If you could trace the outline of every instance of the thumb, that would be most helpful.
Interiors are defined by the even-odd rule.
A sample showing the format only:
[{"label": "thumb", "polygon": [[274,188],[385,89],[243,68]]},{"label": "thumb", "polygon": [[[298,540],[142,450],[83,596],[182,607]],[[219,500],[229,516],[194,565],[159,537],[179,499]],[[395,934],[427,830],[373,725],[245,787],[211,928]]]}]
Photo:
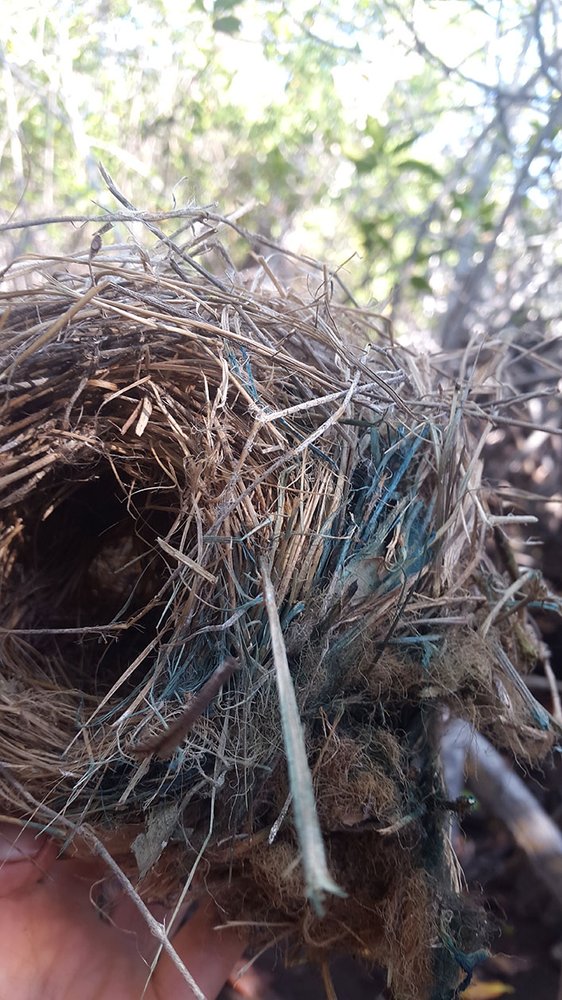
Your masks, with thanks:
[{"label": "thumb", "polygon": [[31,888],[46,875],[57,856],[57,846],[52,839],[42,834],[38,835],[31,829],[8,823],[0,823],[0,897]]}]

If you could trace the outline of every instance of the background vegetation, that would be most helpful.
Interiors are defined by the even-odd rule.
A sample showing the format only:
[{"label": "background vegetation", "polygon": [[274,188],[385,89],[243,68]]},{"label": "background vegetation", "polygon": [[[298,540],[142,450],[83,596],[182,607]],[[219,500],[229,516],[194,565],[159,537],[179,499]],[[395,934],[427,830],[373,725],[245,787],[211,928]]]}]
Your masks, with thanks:
[{"label": "background vegetation", "polygon": [[[503,331],[528,324],[542,336],[559,320],[562,112],[561,89],[561,29],[554,0],[379,0],[320,0],[80,0],[5,0],[0,28],[0,131],[1,221],[86,211],[111,204],[96,165],[100,159],[139,208],[163,209],[182,204],[216,202],[222,211],[244,208],[244,224],[342,268],[347,282],[361,302],[378,300],[400,329],[431,331],[451,347],[460,344],[470,330]],[[39,235],[24,231],[11,236],[10,252],[38,249]]]}]

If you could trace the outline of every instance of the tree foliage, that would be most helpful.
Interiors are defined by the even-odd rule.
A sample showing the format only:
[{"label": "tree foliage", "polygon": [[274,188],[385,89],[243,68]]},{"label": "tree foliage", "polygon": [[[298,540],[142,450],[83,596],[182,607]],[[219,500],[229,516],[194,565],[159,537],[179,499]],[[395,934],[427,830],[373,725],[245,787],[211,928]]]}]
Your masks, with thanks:
[{"label": "tree foliage", "polygon": [[[184,202],[219,202],[223,211],[249,204],[244,224],[344,268],[346,281],[357,297],[381,301],[400,328],[431,328],[450,346],[458,345],[476,323],[492,331],[533,320],[545,331],[558,312],[543,291],[553,286],[560,263],[560,183],[562,47],[555,0],[490,0],[424,0],[352,0],[344,9],[334,0],[188,0],[181,6],[170,0],[29,0],[23,5],[7,0],[0,29],[0,159],[3,219],[86,211],[109,203],[96,163],[101,160],[136,204],[157,209]],[[19,250],[37,246],[37,236],[17,235]]]}]

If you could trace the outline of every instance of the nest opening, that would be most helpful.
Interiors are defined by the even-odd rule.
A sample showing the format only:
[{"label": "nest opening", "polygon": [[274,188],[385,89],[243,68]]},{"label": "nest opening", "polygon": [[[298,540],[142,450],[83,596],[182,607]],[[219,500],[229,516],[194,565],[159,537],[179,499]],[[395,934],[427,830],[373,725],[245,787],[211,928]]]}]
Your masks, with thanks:
[{"label": "nest opening", "polygon": [[41,487],[12,508],[9,520],[19,528],[17,555],[4,582],[5,602],[14,629],[27,639],[54,676],[67,685],[101,698],[155,634],[161,612],[155,599],[170,573],[160,555],[158,540],[170,530],[173,516],[166,510],[164,492],[157,488],[133,490],[117,480],[111,465],[102,459],[88,469],[63,467],[46,476]]}]

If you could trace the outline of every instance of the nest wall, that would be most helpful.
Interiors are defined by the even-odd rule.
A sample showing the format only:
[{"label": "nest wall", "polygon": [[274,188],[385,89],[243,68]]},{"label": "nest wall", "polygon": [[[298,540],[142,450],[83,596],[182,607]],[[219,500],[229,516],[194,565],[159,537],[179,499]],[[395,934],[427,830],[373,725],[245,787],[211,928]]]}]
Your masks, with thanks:
[{"label": "nest wall", "polygon": [[[0,432],[0,811],[55,834],[79,851],[85,827],[107,845],[144,899],[174,900],[190,880],[191,891],[211,890],[227,919],[252,920],[260,942],[283,937],[290,954],[321,958],[339,949],[385,965],[398,1000],[454,996],[483,929],[460,902],[458,873],[447,841],[448,810],[437,756],[443,706],[493,733],[496,742],[535,762],[546,754],[557,734],[546,712],[529,695],[519,675],[541,657],[526,617],[508,592],[514,583],[491,551],[494,535],[478,457],[484,440],[478,366],[451,381],[431,362],[394,343],[380,316],[336,301],[325,275],[305,298],[282,288],[251,288],[237,275],[218,277],[191,252],[158,246],[150,250],[116,246],[67,258],[23,260],[12,265],[1,297]],[[302,846],[292,813],[299,806],[286,767],[291,754],[280,719],[279,673],[264,594],[264,566],[272,582],[329,872],[345,896],[328,894],[321,913],[306,901],[307,877],[297,862]],[[501,353],[493,379],[484,371],[485,391],[501,392]],[[184,731],[180,721],[191,704],[195,716]],[[220,670],[225,681],[204,701]]]}]

